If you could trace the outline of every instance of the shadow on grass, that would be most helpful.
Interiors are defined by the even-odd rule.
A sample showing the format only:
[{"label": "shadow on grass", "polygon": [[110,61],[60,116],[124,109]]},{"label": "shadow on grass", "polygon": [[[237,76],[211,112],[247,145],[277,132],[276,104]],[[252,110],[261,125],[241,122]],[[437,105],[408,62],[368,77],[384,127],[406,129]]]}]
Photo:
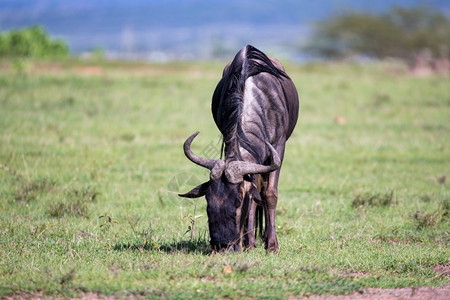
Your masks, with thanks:
[{"label": "shadow on grass", "polygon": [[161,244],[161,245],[155,242],[143,244],[144,243],[118,243],[112,248],[116,251],[160,251],[168,253],[177,253],[175,252],[184,253],[195,253],[204,255],[208,255],[211,253],[211,249],[209,243],[203,240],[198,240],[196,241],[176,241],[171,243]]}]

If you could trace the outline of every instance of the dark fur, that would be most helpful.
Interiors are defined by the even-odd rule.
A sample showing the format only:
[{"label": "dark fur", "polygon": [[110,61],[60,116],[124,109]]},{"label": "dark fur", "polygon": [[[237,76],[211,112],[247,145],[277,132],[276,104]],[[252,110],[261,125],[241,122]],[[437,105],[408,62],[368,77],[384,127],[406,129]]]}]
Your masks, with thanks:
[{"label": "dark fur", "polygon": [[[212,111],[215,122],[222,134],[222,153],[226,165],[232,161],[243,161],[267,165],[271,163],[272,156],[268,148],[267,143],[275,148],[281,160],[283,159],[285,143],[291,134],[297,121],[298,111],[298,96],[294,85],[277,60],[272,60],[259,50],[249,45],[239,51],[231,63],[225,67],[222,78],[219,82],[214,92],[212,102]],[[208,219],[211,239],[211,245],[215,248],[225,248],[239,250],[240,233],[237,224],[249,234],[243,238],[249,247],[255,246],[255,241],[251,234],[256,226],[261,235],[264,215],[266,222],[264,237],[266,248],[270,251],[278,251],[278,243],[276,237],[274,224],[277,199],[277,187],[280,169],[274,171],[269,173],[258,175],[248,175],[244,178],[255,186],[258,178],[262,178],[263,184],[243,195],[245,183],[235,184],[230,183],[224,175],[219,179],[215,179],[203,184],[189,192],[180,196],[187,197],[198,197],[206,195]],[[237,207],[240,207],[241,217],[237,222]],[[255,203],[262,203],[264,207],[255,208]],[[252,94],[247,97],[243,92]],[[249,216],[255,217],[251,222]],[[251,81],[247,87],[245,83]],[[243,202],[242,206],[238,205]]]},{"label": "dark fur", "polygon": [[[238,185],[231,185],[221,180],[210,181],[210,185],[206,193],[207,200],[207,209],[209,229],[211,237],[211,243],[213,247],[222,248],[234,247],[233,243],[237,243],[239,239],[239,235],[236,229],[236,202],[239,198],[238,192]],[[217,205],[217,203],[221,203],[222,205]],[[235,200],[233,201],[227,201],[229,200]]]},{"label": "dark fur", "polygon": [[[289,78],[285,72],[275,67],[268,57],[262,52],[252,46],[248,45],[239,51],[217,86],[213,95],[212,110],[213,116],[217,126],[221,132],[223,137],[222,152],[227,145],[234,148],[243,147],[253,155],[258,163],[264,163],[252,145],[252,142],[243,131],[240,121],[240,117],[242,113],[243,101],[243,94],[245,86],[245,81],[250,77],[258,74],[264,72],[272,75],[279,79],[285,78]],[[240,160],[239,151],[233,151],[236,157],[232,157]]]}]

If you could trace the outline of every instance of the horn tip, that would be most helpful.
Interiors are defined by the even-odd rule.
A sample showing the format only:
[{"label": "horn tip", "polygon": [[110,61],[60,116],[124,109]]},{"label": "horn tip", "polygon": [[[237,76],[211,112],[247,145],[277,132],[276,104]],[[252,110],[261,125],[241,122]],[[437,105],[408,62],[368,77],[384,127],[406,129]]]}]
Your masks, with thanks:
[{"label": "horn tip", "polygon": [[193,133],[188,139],[192,139],[192,140],[201,132],[197,131]]},{"label": "horn tip", "polygon": [[277,169],[278,168],[281,166],[281,160],[275,148],[267,141],[265,143],[269,148],[272,153],[273,163],[274,167],[275,165]]}]

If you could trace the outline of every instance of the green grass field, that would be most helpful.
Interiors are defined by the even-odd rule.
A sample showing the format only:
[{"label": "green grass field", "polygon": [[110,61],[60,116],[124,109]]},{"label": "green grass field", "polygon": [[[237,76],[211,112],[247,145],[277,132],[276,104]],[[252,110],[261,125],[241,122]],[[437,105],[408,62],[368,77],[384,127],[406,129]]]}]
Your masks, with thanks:
[{"label": "green grass field", "polygon": [[261,245],[253,252],[209,255],[209,235],[207,230],[206,201],[202,198],[189,201],[175,195],[208,178],[208,172],[186,160],[182,150],[183,141],[198,129],[201,133],[193,144],[193,152],[218,155],[219,136],[210,111],[211,96],[225,63],[177,63],[165,65],[143,65],[128,63],[106,63],[93,67],[81,62],[11,64],[5,61],[0,64],[0,296],[36,294],[52,297],[73,297],[92,292],[102,295],[184,298],[283,298],[316,294],[345,294],[371,287],[439,286],[450,283],[450,278],[434,270],[435,266],[449,264],[450,196],[446,179],[450,174],[450,86],[448,77],[411,77],[400,65],[285,65],[300,94],[300,117],[297,127],[288,143],[280,180],[276,223],[280,250],[279,255],[267,254]]}]

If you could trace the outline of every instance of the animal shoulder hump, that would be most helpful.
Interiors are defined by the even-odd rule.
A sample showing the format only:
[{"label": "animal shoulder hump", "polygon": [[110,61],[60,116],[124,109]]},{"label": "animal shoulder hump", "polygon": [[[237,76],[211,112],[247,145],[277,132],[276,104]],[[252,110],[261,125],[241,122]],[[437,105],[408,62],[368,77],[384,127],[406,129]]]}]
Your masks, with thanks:
[{"label": "animal shoulder hump", "polygon": [[231,65],[232,61],[231,61],[224,67],[223,71],[222,76],[223,78],[228,71]]},{"label": "animal shoulder hump", "polygon": [[285,70],[283,66],[279,60],[273,57],[269,56],[268,57],[274,66],[280,70],[283,70],[281,71],[285,72]]}]

